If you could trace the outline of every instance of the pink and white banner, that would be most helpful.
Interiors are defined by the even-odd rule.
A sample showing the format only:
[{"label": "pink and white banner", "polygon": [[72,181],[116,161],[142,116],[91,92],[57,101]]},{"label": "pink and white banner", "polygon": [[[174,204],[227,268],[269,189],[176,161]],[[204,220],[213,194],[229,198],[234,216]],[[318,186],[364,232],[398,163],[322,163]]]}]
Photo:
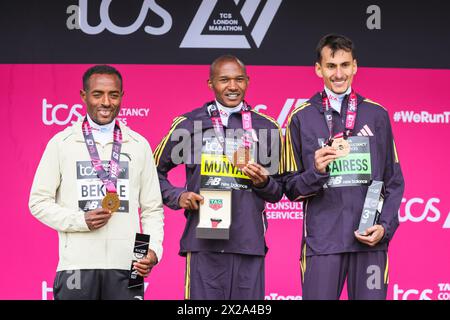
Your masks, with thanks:
[{"label": "pink and white banner", "polygon": [[[388,299],[419,299],[450,300],[450,194],[447,184],[450,180],[447,145],[449,141],[450,107],[446,94],[450,80],[450,70],[388,69],[359,67],[353,86],[357,92],[381,104],[388,109],[406,184],[404,198],[399,212],[400,226],[391,244],[389,254],[390,276]],[[57,132],[63,129],[85,113],[79,94],[82,74],[91,65],[37,65],[5,64],[0,66],[2,130],[1,196],[0,200],[1,224],[0,240],[1,244],[0,299],[52,299],[52,286],[58,258],[57,233],[38,221],[29,213],[28,199],[34,173],[47,142]],[[148,139],[153,149],[167,132],[174,117],[199,106],[213,97],[206,84],[209,66],[177,65],[115,65],[123,75],[125,94],[119,118]],[[300,268],[299,264],[302,217],[302,205],[284,199],[278,203],[266,205],[269,224],[267,239],[269,250],[266,261],[266,299],[301,299]],[[251,78],[246,100],[256,109],[273,117],[284,126],[288,113],[297,105],[322,89],[322,82],[315,76],[313,67],[247,66]],[[165,208],[164,258],[147,279],[145,299],[183,299],[185,259],[177,255],[185,220],[182,211],[175,211]],[[184,169],[180,167],[171,172],[171,179],[178,185],[183,185]]]}]

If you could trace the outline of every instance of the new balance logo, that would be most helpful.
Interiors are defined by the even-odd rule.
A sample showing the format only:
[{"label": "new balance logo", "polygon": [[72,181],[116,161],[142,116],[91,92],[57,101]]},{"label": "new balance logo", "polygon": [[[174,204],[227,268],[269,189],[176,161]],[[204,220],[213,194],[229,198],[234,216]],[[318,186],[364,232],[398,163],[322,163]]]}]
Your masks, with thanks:
[{"label": "new balance logo", "polygon": [[368,126],[369,125],[364,125],[362,129],[357,133],[357,136],[374,136],[373,132],[371,130]]},{"label": "new balance logo", "polygon": [[220,185],[221,179],[222,178],[216,177],[209,177],[209,178],[205,185],[207,186],[212,185],[210,186],[215,186]]},{"label": "new balance logo", "polygon": [[[230,1],[231,8],[224,8],[223,2],[220,3],[220,8],[215,8],[219,0],[203,0],[187,32],[180,45],[181,48],[239,48],[250,49],[251,45],[245,31],[251,28],[251,37],[255,45],[259,48],[281,4],[282,0],[267,0],[261,11],[260,8],[261,0],[234,0],[234,4]],[[239,14],[234,13],[239,5],[242,4]],[[258,12],[260,16],[254,16]]]}]

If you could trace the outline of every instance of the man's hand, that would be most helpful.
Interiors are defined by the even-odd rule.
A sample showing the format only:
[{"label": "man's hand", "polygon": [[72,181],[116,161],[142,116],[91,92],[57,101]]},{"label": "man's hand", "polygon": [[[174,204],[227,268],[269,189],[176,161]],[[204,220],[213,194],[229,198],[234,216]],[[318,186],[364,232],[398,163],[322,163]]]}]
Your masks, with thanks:
[{"label": "man's hand", "polygon": [[199,208],[199,203],[204,204],[203,200],[204,201],[202,196],[196,193],[192,192],[185,192],[183,193],[182,193],[179,199],[179,206],[184,209],[191,210],[198,210]]},{"label": "man's hand", "polygon": [[335,149],[329,146],[326,146],[317,150],[316,149],[314,161],[315,159],[315,167],[318,172],[322,173],[326,173],[326,169],[329,163],[333,161],[337,158]]},{"label": "man's hand", "polygon": [[156,265],[158,261],[157,257],[154,251],[150,249],[146,257],[137,261],[133,263],[133,269],[137,271],[139,275],[145,278],[149,275],[154,265]]},{"label": "man's hand", "polygon": [[269,176],[269,172],[263,167],[261,165],[251,161],[249,161],[247,165],[242,169],[242,172],[248,176],[251,180],[254,186],[260,188],[265,186],[268,180]]},{"label": "man's hand", "polygon": [[376,245],[383,238],[384,234],[385,231],[383,226],[378,224],[366,229],[365,235],[360,235],[357,230],[356,232],[355,230],[355,236],[360,242],[370,246],[372,247]]},{"label": "man's hand", "polygon": [[108,221],[111,217],[112,214],[110,210],[103,208],[98,208],[96,209],[91,211],[85,212],[84,217],[85,215],[85,220],[87,225],[90,230],[95,230],[100,228],[104,226]]}]

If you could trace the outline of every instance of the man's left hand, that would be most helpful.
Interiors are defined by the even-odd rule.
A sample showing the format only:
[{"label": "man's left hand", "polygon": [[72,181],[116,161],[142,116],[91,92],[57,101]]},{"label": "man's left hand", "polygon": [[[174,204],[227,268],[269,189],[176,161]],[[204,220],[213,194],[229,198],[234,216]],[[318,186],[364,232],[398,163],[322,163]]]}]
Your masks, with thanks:
[{"label": "man's left hand", "polygon": [[265,186],[268,180],[269,176],[269,172],[263,167],[260,164],[250,161],[249,162],[242,170],[242,172],[248,176],[251,180],[254,186],[260,188]]},{"label": "man's left hand", "polygon": [[357,230],[353,233],[355,233],[355,237],[362,243],[363,243],[372,247],[379,243],[383,237],[385,231],[382,225],[377,224],[367,229],[365,235],[360,235]]},{"label": "man's left hand", "polygon": [[156,265],[158,261],[157,257],[154,251],[150,249],[146,257],[142,259],[139,260],[133,264],[135,270],[137,270],[139,275],[145,278],[146,277],[150,274],[150,272],[154,265]]}]

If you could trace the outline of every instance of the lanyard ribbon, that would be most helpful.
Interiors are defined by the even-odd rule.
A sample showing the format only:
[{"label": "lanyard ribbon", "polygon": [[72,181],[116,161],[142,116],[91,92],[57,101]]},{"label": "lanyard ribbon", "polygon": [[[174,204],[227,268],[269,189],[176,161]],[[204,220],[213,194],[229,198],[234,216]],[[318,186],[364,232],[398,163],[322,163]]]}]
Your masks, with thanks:
[{"label": "lanyard ribbon", "polygon": [[[253,134],[252,122],[250,108],[245,101],[243,101],[243,105],[241,109],[242,121],[244,132],[242,139],[242,143],[245,148],[250,148],[254,141],[256,140]],[[225,149],[225,137],[223,125],[218,108],[214,102],[208,106],[208,110],[213,126],[215,133],[224,151]]]},{"label": "lanyard ribbon", "polygon": [[82,130],[84,138],[91,160],[91,162],[94,167],[98,177],[100,178],[104,185],[108,193],[117,193],[116,186],[120,167],[119,163],[120,153],[122,142],[122,134],[117,120],[116,119],[113,136],[114,137],[110,163],[110,170],[109,174],[106,172],[101,162],[95,143],[92,132],[92,129],[86,117],[83,122],[82,126]]},{"label": "lanyard ribbon", "polygon": [[324,112],[326,122],[328,127],[329,133],[329,137],[326,144],[331,144],[333,139],[338,138],[344,137],[344,139],[351,135],[351,131],[354,129],[357,112],[357,98],[356,94],[352,88],[349,98],[348,102],[348,106],[345,121],[345,131],[337,134],[333,137],[333,120],[332,111],[328,97],[324,89],[321,95],[322,97],[322,105]]}]

